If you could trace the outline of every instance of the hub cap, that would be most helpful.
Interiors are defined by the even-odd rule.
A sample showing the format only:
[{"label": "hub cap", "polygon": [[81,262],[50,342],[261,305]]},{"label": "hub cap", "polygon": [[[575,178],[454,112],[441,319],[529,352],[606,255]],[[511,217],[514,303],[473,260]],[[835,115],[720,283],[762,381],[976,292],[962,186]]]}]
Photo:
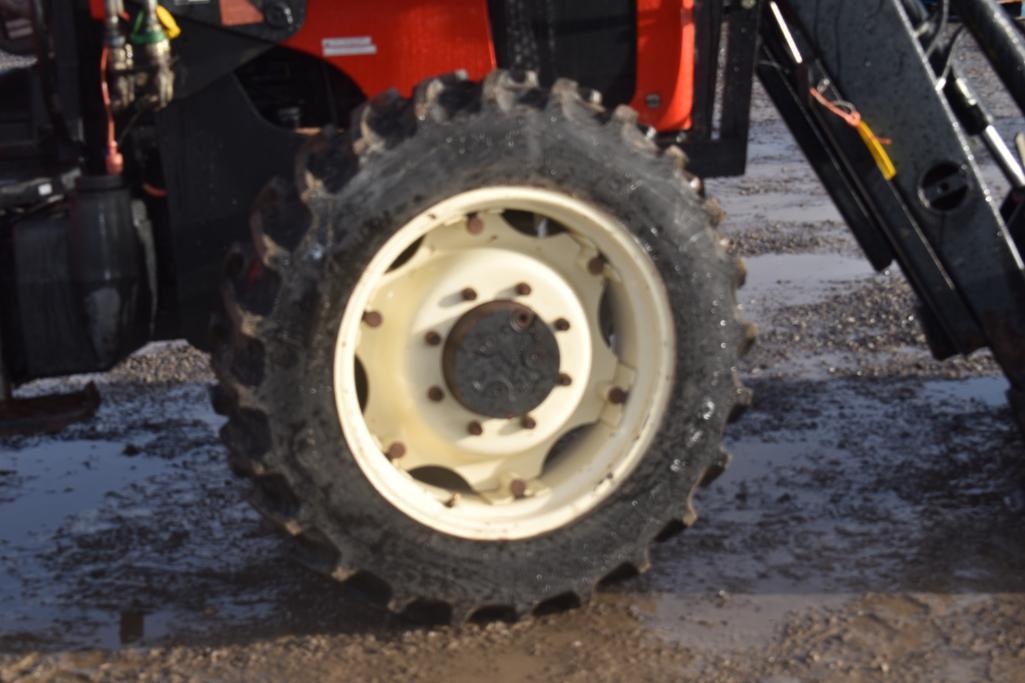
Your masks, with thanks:
[{"label": "hub cap", "polygon": [[559,366],[559,349],[553,330],[528,307],[510,300],[496,300],[477,307],[460,317],[448,335],[443,354],[443,368],[447,386],[462,406],[475,413],[495,418],[523,416],[543,402],[558,382]]},{"label": "hub cap", "polygon": [[538,535],[579,518],[614,490],[637,464],[662,420],[674,375],[675,343],[670,306],[662,281],[644,250],[617,220],[587,204],[557,192],[524,187],[494,187],[460,194],[432,207],[396,232],[374,257],[357,284],[343,314],[336,347],[334,384],[340,423],[351,452],[372,485],[395,506],[419,522],[449,534],[473,539],[512,539]]}]

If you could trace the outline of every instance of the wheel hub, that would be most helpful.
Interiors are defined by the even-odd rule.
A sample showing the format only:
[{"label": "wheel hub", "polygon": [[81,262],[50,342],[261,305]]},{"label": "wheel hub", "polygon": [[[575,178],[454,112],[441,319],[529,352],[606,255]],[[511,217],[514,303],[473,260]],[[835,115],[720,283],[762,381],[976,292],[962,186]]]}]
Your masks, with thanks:
[{"label": "wheel hub", "polygon": [[540,319],[531,308],[510,300],[496,300],[479,306],[466,313],[456,322],[447,338],[443,354],[443,369],[445,380],[453,396],[470,411],[491,417],[504,418],[524,415],[542,403],[558,382],[560,354],[556,338],[547,324]]}]

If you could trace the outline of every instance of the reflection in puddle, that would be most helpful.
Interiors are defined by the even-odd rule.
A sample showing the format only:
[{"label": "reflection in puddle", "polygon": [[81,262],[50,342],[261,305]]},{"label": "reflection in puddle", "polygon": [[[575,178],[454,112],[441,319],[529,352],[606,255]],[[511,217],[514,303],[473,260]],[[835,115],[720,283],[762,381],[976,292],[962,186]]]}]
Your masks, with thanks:
[{"label": "reflection in puddle", "polygon": [[746,285],[740,291],[740,301],[748,311],[756,302],[763,308],[773,305],[797,305],[813,303],[826,299],[831,293],[831,287],[871,277],[876,273],[866,259],[840,256],[835,254],[769,254],[745,259],[748,273]]},{"label": "reflection in puddle", "polygon": [[[1025,555],[1021,519],[1009,515],[1003,504],[999,434],[1005,433],[1002,377],[981,377],[965,381],[769,379],[754,380],[757,401],[743,422],[727,433],[734,465],[695,501],[702,517],[694,528],[654,550],[652,573],[609,589],[604,599],[630,607],[658,637],[726,649],[767,636],[791,610],[826,606],[864,592],[937,591],[960,593],[1025,590]],[[105,431],[77,432],[68,440],[42,439],[0,452],[0,646],[8,648],[133,645],[316,632],[389,632],[397,627],[383,613],[361,604],[331,582],[302,571],[286,559],[276,536],[264,533],[243,501],[241,484],[228,481],[213,427],[217,421],[203,406],[204,387],[148,387],[150,408],[139,410],[140,398],[119,405],[115,395],[103,410],[131,416],[127,425],[114,426],[109,413],[98,418]],[[134,444],[140,452],[126,456],[125,445]],[[958,553],[950,553],[950,539],[957,537]]]},{"label": "reflection in puddle", "polygon": [[1025,534],[1021,511],[1008,508],[1006,493],[1017,485],[1008,470],[1021,447],[1004,411],[1004,378],[980,377],[967,380],[761,380],[755,388],[756,401],[737,434],[726,438],[734,459],[721,478],[697,496],[698,523],[676,539],[655,548],[652,571],[615,596],[636,605],[641,620],[660,638],[716,651],[739,650],[772,641],[796,611],[836,608],[866,594],[951,593],[951,605],[967,604],[979,594],[1025,591]]}]

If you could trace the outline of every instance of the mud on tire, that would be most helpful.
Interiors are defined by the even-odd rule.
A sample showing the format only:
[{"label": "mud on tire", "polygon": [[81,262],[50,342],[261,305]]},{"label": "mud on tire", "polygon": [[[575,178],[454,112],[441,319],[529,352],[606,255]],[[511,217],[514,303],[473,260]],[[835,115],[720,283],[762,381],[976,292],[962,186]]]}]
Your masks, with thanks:
[{"label": "mud on tire", "polygon": [[[737,378],[736,362],[754,335],[736,316],[735,290],[744,277],[741,264],[727,255],[713,225],[717,213],[701,198],[677,148],[658,150],[626,107],[606,113],[595,94],[562,79],[549,91],[538,87],[533,74],[495,71],[481,84],[453,74],[424,81],[409,100],[387,92],[358,109],[347,132],[322,131],[298,156],[294,181],[274,180],[259,197],[251,217],[252,243],[228,255],[223,291],[224,314],[214,322],[215,409],[229,418],[221,433],[233,469],[254,481],[254,505],[267,519],[293,537],[301,559],[340,580],[354,580],[376,587],[393,611],[424,604],[445,605],[457,622],[483,610],[522,615],[554,602],[585,602],[600,581],[625,569],[645,570],[650,543],[694,522],[691,498],[697,486],[711,480],[729,461],[720,444],[723,428],[750,400]],[[672,310],[676,365],[666,408],[647,449],[628,475],[591,509],[560,527],[517,540],[480,540],[444,533],[412,519],[378,493],[357,462],[341,428],[333,377],[339,323],[364,270],[391,236],[415,217],[449,197],[490,186],[515,186],[554,191],[596,207],[626,226],[660,275]]]}]

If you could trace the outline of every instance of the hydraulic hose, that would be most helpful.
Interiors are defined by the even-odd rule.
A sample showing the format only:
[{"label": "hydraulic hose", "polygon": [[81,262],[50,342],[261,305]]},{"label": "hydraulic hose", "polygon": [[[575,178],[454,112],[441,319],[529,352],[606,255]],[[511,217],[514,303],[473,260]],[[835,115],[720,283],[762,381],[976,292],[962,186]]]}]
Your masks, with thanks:
[{"label": "hydraulic hose", "polygon": [[1025,114],[1025,37],[1012,17],[994,0],[953,0],[962,21],[970,30],[1010,94],[1015,100],[1023,114]]}]

